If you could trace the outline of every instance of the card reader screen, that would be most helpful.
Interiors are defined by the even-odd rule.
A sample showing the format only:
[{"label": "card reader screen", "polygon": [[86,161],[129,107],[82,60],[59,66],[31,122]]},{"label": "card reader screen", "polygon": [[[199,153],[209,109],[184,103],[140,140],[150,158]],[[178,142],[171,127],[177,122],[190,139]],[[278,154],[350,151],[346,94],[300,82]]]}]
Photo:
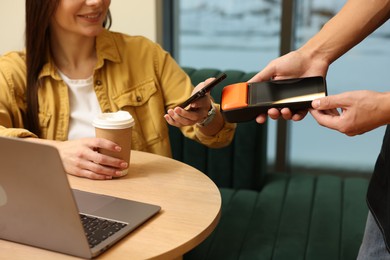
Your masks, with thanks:
[{"label": "card reader screen", "polygon": [[249,91],[249,97],[248,97],[250,105],[269,105],[295,102],[310,101],[316,98],[322,97],[326,95],[326,88],[325,83],[322,77],[310,77],[306,78],[303,78],[287,80],[279,80],[263,82],[259,82],[250,84]]}]

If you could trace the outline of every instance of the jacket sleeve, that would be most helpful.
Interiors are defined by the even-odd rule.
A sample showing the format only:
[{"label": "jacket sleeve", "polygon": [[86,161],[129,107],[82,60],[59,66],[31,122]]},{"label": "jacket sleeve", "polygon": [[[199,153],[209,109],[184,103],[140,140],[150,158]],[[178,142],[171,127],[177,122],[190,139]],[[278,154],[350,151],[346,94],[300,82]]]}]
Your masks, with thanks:
[{"label": "jacket sleeve", "polygon": [[23,114],[26,109],[25,94],[25,82],[26,74],[24,57],[23,53],[15,52],[10,52],[0,57],[0,136],[17,137],[35,137],[37,136],[24,128],[23,119]]}]

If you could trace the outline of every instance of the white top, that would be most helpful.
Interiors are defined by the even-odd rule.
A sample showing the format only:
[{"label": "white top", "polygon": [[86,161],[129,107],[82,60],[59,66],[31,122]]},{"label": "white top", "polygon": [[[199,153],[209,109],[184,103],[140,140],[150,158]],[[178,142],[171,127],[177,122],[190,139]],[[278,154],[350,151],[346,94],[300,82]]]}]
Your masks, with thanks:
[{"label": "white top", "polygon": [[68,140],[95,136],[95,129],[92,123],[93,119],[99,114],[101,113],[101,109],[99,105],[98,100],[95,93],[94,88],[93,76],[86,79],[71,79],[66,76],[62,72],[58,71],[61,77],[68,86],[69,90],[70,110],[70,122],[69,127]]}]

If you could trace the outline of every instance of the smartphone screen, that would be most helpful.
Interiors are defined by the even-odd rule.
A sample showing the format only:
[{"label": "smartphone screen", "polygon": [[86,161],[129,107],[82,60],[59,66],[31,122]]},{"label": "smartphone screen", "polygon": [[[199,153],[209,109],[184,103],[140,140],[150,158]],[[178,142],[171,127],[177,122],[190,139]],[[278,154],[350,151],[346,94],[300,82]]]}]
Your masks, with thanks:
[{"label": "smartphone screen", "polygon": [[225,79],[228,76],[224,73],[223,73],[218,76],[212,81],[194,94],[184,102],[178,106],[185,108],[192,103],[202,97],[206,95],[207,92],[211,91],[211,89]]},{"label": "smartphone screen", "polygon": [[323,77],[308,77],[304,78],[281,80],[277,80],[262,82],[251,83],[249,86],[248,93],[249,105],[270,105],[285,104],[288,108],[288,103],[303,102],[311,101],[315,99],[326,95],[326,86]]}]

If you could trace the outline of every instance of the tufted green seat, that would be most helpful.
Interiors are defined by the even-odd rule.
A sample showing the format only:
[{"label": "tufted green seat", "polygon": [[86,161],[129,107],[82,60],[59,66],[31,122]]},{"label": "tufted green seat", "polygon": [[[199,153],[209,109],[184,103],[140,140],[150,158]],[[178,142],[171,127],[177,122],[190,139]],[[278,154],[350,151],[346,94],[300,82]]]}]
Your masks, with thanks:
[{"label": "tufted green seat", "polygon": [[[197,168],[209,176],[219,187],[222,198],[222,214],[218,226],[206,240],[184,256],[184,259],[246,259],[250,260],[263,259],[305,259],[309,260],[330,259],[356,259],[363,233],[368,210],[365,201],[365,196],[368,183],[368,179],[327,175],[315,175],[295,173],[267,173],[266,152],[267,127],[254,122],[238,123],[234,141],[227,147],[220,149],[210,149],[183,137],[177,128],[170,127],[170,134],[173,157]],[[248,80],[254,74],[238,71],[223,71],[229,76],[223,83],[213,89],[212,94],[218,104],[223,86]],[[195,85],[207,78],[219,74],[220,70],[184,68]]]}]

